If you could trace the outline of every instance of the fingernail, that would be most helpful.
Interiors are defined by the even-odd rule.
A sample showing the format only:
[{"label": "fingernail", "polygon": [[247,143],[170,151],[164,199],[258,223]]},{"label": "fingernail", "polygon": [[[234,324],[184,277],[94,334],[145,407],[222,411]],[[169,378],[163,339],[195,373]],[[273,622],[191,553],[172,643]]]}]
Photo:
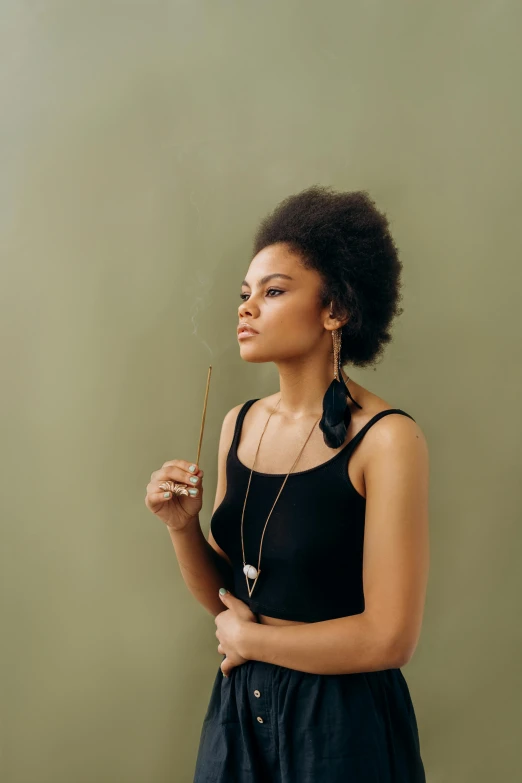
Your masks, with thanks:
[{"label": "fingernail", "polygon": [[189,467],[189,471],[193,473],[196,471],[197,467],[196,465],[190,465]]},{"label": "fingernail", "polygon": [[191,496],[196,496],[199,492],[200,491],[196,488],[189,488],[188,491]]},{"label": "fingernail", "polygon": [[222,595],[224,595],[228,592],[226,588],[222,587],[219,589],[219,593]]}]

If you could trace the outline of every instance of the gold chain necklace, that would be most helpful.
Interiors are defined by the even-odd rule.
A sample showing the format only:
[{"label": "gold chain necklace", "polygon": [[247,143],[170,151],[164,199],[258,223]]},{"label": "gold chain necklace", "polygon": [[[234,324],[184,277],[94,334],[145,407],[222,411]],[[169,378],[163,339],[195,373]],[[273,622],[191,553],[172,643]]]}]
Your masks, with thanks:
[{"label": "gold chain necklace", "polygon": [[[263,540],[267,524],[270,517],[279,497],[290,474],[300,457],[314,429],[320,418],[314,424],[305,442],[291,468],[285,478],[268,516],[264,526],[261,538],[258,560],[258,568],[246,563],[245,558],[243,531],[244,514],[252,476],[261,442],[263,436],[269,421],[272,415],[280,403],[280,398],[277,404],[269,416],[266,422],[257,448],[253,466],[251,470],[244,502],[241,520],[241,536],[243,560],[243,572],[245,575],[249,597],[251,597],[259,576],[261,572],[260,565]],[[254,579],[254,583],[251,587],[248,579]]]}]

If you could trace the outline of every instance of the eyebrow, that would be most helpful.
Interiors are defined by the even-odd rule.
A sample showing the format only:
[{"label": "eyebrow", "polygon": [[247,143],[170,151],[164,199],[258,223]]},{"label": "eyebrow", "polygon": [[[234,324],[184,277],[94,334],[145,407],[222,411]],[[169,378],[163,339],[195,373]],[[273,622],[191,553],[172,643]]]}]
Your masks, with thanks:
[{"label": "eyebrow", "polygon": [[[289,280],[294,280],[291,276],[281,273],[273,273],[263,277],[258,280],[258,283],[260,286],[263,285],[270,280],[274,278],[281,278]],[[244,279],[241,284],[250,287],[249,283]]]}]

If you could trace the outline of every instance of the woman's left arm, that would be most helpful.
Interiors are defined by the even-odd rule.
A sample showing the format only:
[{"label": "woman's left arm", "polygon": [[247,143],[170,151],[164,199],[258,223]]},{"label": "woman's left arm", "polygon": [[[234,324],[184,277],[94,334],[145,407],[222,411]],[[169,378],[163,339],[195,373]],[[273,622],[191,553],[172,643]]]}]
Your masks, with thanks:
[{"label": "woman's left arm", "polygon": [[363,569],[364,611],[359,614],[325,621],[286,626],[279,626],[250,623],[244,624],[238,650],[245,659],[258,660],[310,673],[337,674],[399,668],[411,659],[420,636],[429,569],[428,499],[429,487],[429,459],[426,439],[417,423],[405,416],[390,417],[386,416],[379,427],[372,428],[366,437],[372,434],[371,446],[364,467],[366,499]]}]

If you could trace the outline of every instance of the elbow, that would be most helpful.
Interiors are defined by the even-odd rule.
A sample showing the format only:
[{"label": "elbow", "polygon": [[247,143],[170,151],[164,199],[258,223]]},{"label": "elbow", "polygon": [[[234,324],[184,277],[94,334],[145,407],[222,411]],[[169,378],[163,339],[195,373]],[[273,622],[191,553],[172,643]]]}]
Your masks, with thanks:
[{"label": "elbow", "polygon": [[408,663],[412,656],[407,654],[403,651],[394,649],[390,651],[388,657],[389,663],[388,668],[396,668],[400,669]]},{"label": "elbow", "polygon": [[389,668],[401,668],[407,664],[412,658],[415,648],[415,644],[412,644],[404,634],[398,634],[390,636],[386,647],[386,654],[389,661]]},{"label": "elbow", "polygon": [[409,625],[406,629],[404,624],[384,624],[381,617],[376,618],[368,613],[369,633],[372,643],[372,648],[375,652],[376,667],[384,669],[391,668],[400,668],[404,666],[410,661],[416,646],[416,639],[412,629]]}]

